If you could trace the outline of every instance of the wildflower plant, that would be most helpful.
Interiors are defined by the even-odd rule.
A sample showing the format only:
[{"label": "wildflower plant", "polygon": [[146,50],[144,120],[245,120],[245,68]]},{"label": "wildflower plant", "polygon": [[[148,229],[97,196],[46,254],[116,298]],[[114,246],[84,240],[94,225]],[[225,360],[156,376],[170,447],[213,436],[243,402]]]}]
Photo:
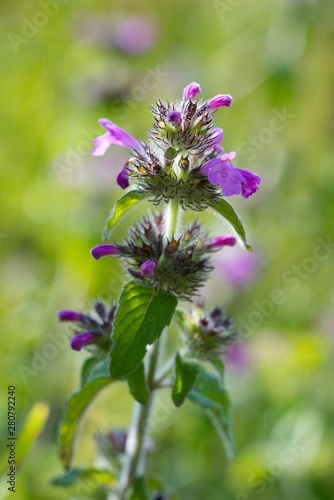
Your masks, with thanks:
[{"label": "wildflower plant", "polygon": [[[73,327],[70,345],[76,351],[86,349],[90,354],[82,366],[80,388],[67,399],[59,431],[60,458],[67,472],[53,481],[55,485],[66,486],[85,479],[105,485],[108,499],[165,499],[164,486],[151,479],[146,457],[151,443],[149,433],[154,417],[155,393],[167,389],[176,407],[181,406],[187,398],[206,411],[224,445],[228,458],[233,457],[233,439],[230,402],[224,383],[224,367],[222,355],[237,336],[232,320],[220,305],[208,311],[198,303],[199,289],[207,280],[213,268],[210,258],[211,254],[239,242],[249,251],[243,226],[226,197],[240,195],[247,198],[257,191],[261,180],[256,174],[236,167],[232,163],[236,153],[225,153],[221,145],[223,130],[213,125],[216,109],[232,105],[232,97],[223,93],[203,102],[196,97],[201,91],[199,84],[192,83],[184,89],[182,99],[175,102],[158,102],[151,109],[154,119],[147,141],[139,141],[108,119],[99,119],[106,133],[93,140],[93,156],[104,155],[112,144],[129,148],[129,159],[118,174],[117,183],[126,192],[117,201],[106,223],[103,234],[104,242],[94,247],[91,252],[92,258],[119,258],[125,270],[124,287],[116,304],[104,304],[100,299],[95,302],[92,312],[60,311],[58,320],[71,323]],[[125,381],[135,401],[134,413],[130,428],[97,433],[95,437],[103,467],[92,469],[72,468],[74,443],[84,412],[99,392],[116,381]],[[185,211],[199,212],[208,209],[228,223],[233,234],[209,235],[196,216],[190,224],[184,227],[181,220]],[[117,242],[112,239],[112,231],[126,212],[146,198],[152,205],[152,210],[130,228],[124,241]],[[167,329],[172,322],[179,330],[180,338],[169,360],[164,354],[161,337],[169,334]]]}]

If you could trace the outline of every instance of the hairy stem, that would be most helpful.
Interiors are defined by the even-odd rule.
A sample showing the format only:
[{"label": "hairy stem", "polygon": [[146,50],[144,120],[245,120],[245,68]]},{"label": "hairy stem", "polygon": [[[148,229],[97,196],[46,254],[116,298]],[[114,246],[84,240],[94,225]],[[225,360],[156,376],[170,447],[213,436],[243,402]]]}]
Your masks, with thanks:
[{"label": "hairy stem", "polygon": [[[147,368],[146,382],[150,392],[149,398],[145,406],[136,402],[134,408],[132,421],[126,445],[125,455],[119,481],[117,497],[118,500],[124,500],[127,492],[137,478],[143,477],[145,473],[146,461],[146,443],[149,436],[150,418],[152,414],[155,395],[155,391],[157,388],[156,379],[158,366],[162,348],[162,340],[160,337],[148,350],[146,357],[146,370]],[[172,199],[167,206],[165,215],[166,231],[166,237],[170,240],[176,235],[180,221],[180,207],[177,199]],[[108,500],[114,500],[115,496],[110,495]]]}]

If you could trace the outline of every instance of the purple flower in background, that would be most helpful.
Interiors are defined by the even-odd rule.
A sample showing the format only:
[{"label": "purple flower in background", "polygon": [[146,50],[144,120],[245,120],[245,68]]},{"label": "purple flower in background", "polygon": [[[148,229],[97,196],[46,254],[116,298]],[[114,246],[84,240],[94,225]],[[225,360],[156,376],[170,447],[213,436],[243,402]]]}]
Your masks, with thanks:
[{"label": "purple flower in background", "polygon": [[79,351],[85,346],[90,343],[95,339],[94,335],[88,332],[84,332],[76,335],[71,339],[70,345],[73,350]]},{"label": "purple flower in background", "polygon": [[258,187],[261,181],[260,177],[249,171],[237,168],[234,167],[231,161],[235,156],[235,152],[230,152],[230,153],[222,155],[207,162],[201,167],[200,172],[208,177],[211,184],[218,185],[222,188],[222,194],[225,196],[229,196],[241,194],[245,198],[247,198],[258,190]]},{"label": "purple flower in background", "polygon": [[195,82],[193,82],[184,88],[183,94],[183,98],[184,100],[191,99],[191,100],[195,98],[197,94],[201,92],[201,88],[199,84]]},{"label": "purple flower in background", "polygon": [[140,266],[141,272],[141,274],[144,276],[153,276],[156,266],[156,262],[153,260],[150,259],[146,261]]},{"label": "purple flower in background", "polygon": [[148,50],[155,44],[157,37],[156,29],[152,22],[144,17],[138,16],[133,16],[119,23],[115,30],[113,40],[113,45],[121,51],[133,55],[138,55]]},{"label": "purple flower in background", "polygon": [[226,364],[233,368],[237,371],[241,371],[247,369],[250,364],[250,359],[248,353],[244,344],[240,340],[236,340],[234,343],[227,347],[227,352],[226,350],[225,358]]},{"label": "purple flower in background", "polygon": [[95,246],[91,251],[91,254],[94,259],[98,260],[102,257],[106,256],[110,256],[119,254],[119,251],[117,245],[111,244],[103,244]]},{"label": "purple flower in background", "polygon": [[215,268],[223,280],[227,282],[232,286],[236,288],[242,288],[254,281],[258,274],[259,270],[259,260],[255,253],[247,252],[240,248],[235,248],[231,251],[227,250],[218,256],[215,263]]},{"label": "purple flower in background", "polygon": [[99,123],[108,131],[106,133],[91,142],[94,144],[92,154],[94,156],[101,156],[105,154],[110,145],[117,145],[140,151],[142,151],[142,146],[139,141],[138,141],[125,131],[106,118],[100,118]]}]

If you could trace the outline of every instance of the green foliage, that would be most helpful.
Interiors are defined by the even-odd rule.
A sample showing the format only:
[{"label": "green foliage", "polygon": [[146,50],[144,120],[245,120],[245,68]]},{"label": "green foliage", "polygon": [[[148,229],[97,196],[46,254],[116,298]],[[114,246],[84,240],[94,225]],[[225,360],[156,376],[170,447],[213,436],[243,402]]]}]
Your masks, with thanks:
[{"label": "green foliage", "polygon": [[175,378],[172,390],[172,398],[176,406],[178,407],[182,405],[188,394],[193,387],[197,377],[199,370],[199,365],[193,362],[188,361],[182,358],[178,352],[175,359]]},{"label": "green foliage", "polygon": [[130,208],[137,204],[140,201],[150,196],[146,193],[142,193],[136,190],[131,190],[123,196],[116,201],[115,205],[108,218],[103,232],[103,239],[106,240],[108,239],[110,235],[112,230]]},{"label": "green foliage", "polygon": [[119,301],[119,306],[116,315],[114,326],[113,340],[114,344],[111,354],[111,359],[110,372],[112,377],[117,379],[125,378],[139,366],[145,356],[146,350],[146,346],[153,343],[161,334],[164,328],[170,324],[177,302],[176,298],[164,291],[157,291],[149,287],[144,287],[134,282],[130,282],[125,285]]},{"label": "green foliage", "polygon": [[252,247],[248,244],[246,240],[246,236],[244,228],[240,220],[231,205],[223,199],[221,199],[220,203],[211,206],[210,209],[215,213],[222,217],[229,222],[229,223],[233,228],[241,239],[245,247],[248,251],[252,251]]},{"label": "green foliage", "polygon": [[83,388],[70,395],[65,405],[59,431],[59,452],[60,458],[65,468],[69,468],[71,465],[75,438],[78,432],[80,422],[83,417],[84,413],[97,395],[101,390],[111,383],[111,378],[109,377],[88,379],[88,382],[83,387]]},{"label": "green foliage", "polygon": [[52,483],[54,486],[65,487],[69,487],[75,484],[78,480],[83,481],[88,481],[90,485],[93,484],[104,484],[109,485],[115,483],[115,476],[108,470],[103,470],[91,468],[87,469],[79,468],[75,468],[64,472],[65,473],[52,479]]},{"label": "green foliage", "polygon": [[234,443],[232,429],[230,401],[226,390],[222,385],[218,377],[205,369],[206,368],[201,368],[195,385],[188,395],[188,398],[198,405],[207,410],[210,417],[225,447],[228,458],[232,458],[234,453]]},{"label": "green foliage", "polygon": [[142,362],[132,373],[127,376],[128,385],[131,393],[136,400],[144,406],[146,404],[149,397],[149,391],[147,387],[145,379],[145,374],[144,365]]}]

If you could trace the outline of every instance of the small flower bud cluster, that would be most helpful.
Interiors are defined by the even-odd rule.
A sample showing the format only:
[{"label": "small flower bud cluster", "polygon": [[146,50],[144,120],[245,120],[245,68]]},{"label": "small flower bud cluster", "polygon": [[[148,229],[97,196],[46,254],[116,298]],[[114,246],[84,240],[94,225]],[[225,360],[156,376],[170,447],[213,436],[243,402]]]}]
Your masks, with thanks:
[{"label": "small flower bud cluster", "polygon": [[224,353],[227,346],[234,342],[237,337],[235,327],[230,317],[226,316],[224,308],[216,307],[208,314],[205,313],[202,307],[198,306],[188,314],[182,313],[181,325],[187,335],[189,348],[192,355],[201,359],[208,359],[213,355],[220,355]]},{"label": "small flower bud cluster", "polygon": [[200,286],[205,282],[207,275],[212,269],[208,254],[216,251],[225,246],[233,246],[236,242],[235,236],[226,235],[210,238],[204,233],[200,224],[196,221],[187,227],[179,238],[168,239],[165,235],[165,225],[162,213],[152,213],[136,224],[130,229],[125,244],[99,245],[92,250],[92,256],[96,259],[108,255],[121,257],[129,273],[138,281],[146,285],[166,290],[180,299],[190,300]]},{"label": "small flower bud cluster", "polygon": [[112,346],[112,342],[111,333],[112,335],[113,322],[117,306],[112,304],[109,308],[104,305],[104,303],[98,300],[94,305],[94,313],[82,313],[70,310],[61,310],[58,315],[59,322],[71,322],[74,326],[73,330],[74,334],[70,342],[72,349],[78,351],[85,347],[88,350],[98,355],[104,355],[110,352]]}]

